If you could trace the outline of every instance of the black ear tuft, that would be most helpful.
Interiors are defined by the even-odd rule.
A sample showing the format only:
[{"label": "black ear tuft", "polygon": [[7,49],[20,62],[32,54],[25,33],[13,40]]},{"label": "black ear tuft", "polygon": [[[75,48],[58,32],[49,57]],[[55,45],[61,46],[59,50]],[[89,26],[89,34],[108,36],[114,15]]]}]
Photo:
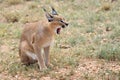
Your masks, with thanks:
[{"label": "black ear tuft", "polygon": [[46,16],[48,20],[48,22],[49,22],[53,21],[54,17],[48,13],[47,12]]},{"label": "black ear tuft", "polygon": [[51,14],[50,15],[44,7],[43,8],[43,9],[46,15],[47,20],[48,18],[48,22],[49,22],[53,21],[53,17],[54,18]]},{"label": "black ear tuft", "polygon": [[52,11],[52,15],[58,15],[57,11],[51,6]]}]

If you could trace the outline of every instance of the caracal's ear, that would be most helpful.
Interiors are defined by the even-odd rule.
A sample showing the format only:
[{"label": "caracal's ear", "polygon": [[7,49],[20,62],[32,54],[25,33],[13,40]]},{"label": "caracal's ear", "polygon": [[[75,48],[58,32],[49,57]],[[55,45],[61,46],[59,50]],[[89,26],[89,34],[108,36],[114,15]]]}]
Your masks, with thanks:
[{"label": "caracal's ear", "polygon": [[58,15],[57,11],[54,9],[55,8],[51,6],[52,11],[52,15]]},{"label": "caracal's ear", "polygon": [[44,7],[43,9],[46,15],[46,19],[47,18],[49,22],[53,21],[54,18],[53,17],[51,14],[50,15]]}]

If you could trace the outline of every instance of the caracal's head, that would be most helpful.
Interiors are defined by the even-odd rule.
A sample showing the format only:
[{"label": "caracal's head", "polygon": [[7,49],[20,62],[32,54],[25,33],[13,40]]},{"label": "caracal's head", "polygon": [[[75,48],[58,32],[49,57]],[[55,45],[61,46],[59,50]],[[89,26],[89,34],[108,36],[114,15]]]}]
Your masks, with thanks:
[{"label": "caracal's head", "polygon": [[54,8],[52,7],[51,6],[52,12],[51,14],[46,11],[47,10],[43,8],[46,14],[46,16],[48,20],[48,21],[50,24],[52,28],[54,28],[56,33],[59,34],[60,34],[61,28],[64,28],[69,25],[67,24],[69,23],[65,22],[65,19],[58,15],[58,14]]}]

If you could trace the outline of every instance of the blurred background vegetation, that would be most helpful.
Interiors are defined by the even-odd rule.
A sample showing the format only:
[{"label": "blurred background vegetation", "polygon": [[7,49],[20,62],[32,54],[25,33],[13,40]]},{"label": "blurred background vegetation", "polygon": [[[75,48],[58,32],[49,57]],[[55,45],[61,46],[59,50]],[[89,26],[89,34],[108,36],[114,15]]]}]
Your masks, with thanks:
[{"label": "blurred background vegetation", "polygon": [[[51,79],[52,80],[68,80],[72,79],[79,80],[118,80],[120,79],[120,62],[119,64],[120,58],[120,17],[119,19],[120,13],[120,0],[112,0],[114,1],[108,0],[0,0],[0,78],[4,80],[7,79],[13,80],[20,79],[26,79],[26,80],[30,79],[40,80],[38,79],[44,80],[44,78],[47,80]],[[25,23],[35,22],[41,20],[46,19],[43,11],[41,7],[45,7],[49,12],[51,11],[50,6],[54,6],[57,11],[58,11],[59,15],[64,17],[69,23],[69,27],[68,27],[61,32],[61,34],[56,36],[55,44],[54,45],[51,50],[51,62],[54,66],[51,70],[51,68],[44,72],[38,72],[39,70],[37,66],[37,64],[32,65],[28,67],[21,65],[18,54],[18,48],[20,37],[23,27]],[[83,66],[85,67],[85,71],[78,70]],[[90,72],[89,71],[93,69],[93,70],[94,71]],[[94,61],[98,61],[95,64]],[[93,68],[94,66],[95,68],[95,72]],[[92,66],[93,67],[88,67],[88,66]]]}]

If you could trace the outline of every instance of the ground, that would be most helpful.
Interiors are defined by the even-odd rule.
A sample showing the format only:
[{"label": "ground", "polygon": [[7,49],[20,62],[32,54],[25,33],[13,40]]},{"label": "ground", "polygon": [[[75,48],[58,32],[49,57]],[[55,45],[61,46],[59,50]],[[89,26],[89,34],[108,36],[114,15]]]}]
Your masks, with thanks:
[{"label": "ground", "polygon": [[[0,0],[0,79],[3,80],[120,80],[120,26],[120,17],[119,19],[120,13],[120,0],[116,0],[112,2],[109,0],[68,0],[70,1],[64,0],[48,0],[44,1],[38,0]],[[56,35],[55,43],[54,44],[51,48],[50,55],[52,67],[44,71],[39,71],[38,65],[37,63],[29,66],[22,65],[18,53],[18,49],[20,38],[20,36],[22,32],[23,27],[26,23],[35,22],[41,20],[46,20],[46,18],[43,9],[42,11],[42,7],[45,7],[49,12],[51,11],[50,6],[54,6],[57,11],[58,11],[59,15],[64,17],[65,19],[69,24],[69,26],[61,31],[60,35]]]}]

